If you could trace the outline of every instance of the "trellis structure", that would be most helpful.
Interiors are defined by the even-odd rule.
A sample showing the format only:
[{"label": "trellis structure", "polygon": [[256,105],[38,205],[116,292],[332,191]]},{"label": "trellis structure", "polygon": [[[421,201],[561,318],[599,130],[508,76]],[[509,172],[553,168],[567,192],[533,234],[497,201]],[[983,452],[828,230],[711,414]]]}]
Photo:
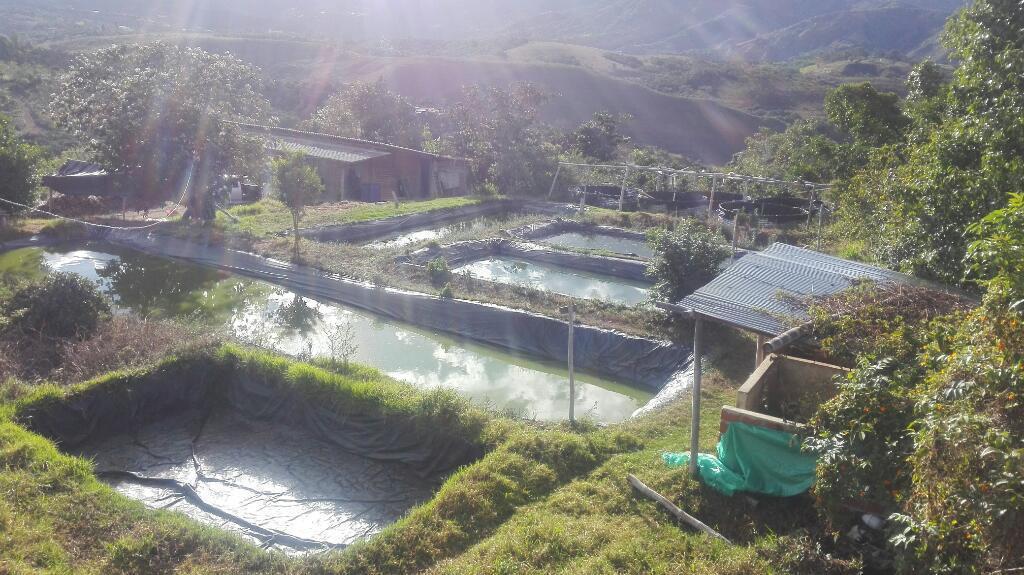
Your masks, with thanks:
[{"label": "trellis structure", "polygon": [[679,169],[660,166],[644,166],[632,164],[594,164],[567,162],[560,162],[555,174],[548,196],[549,200],[556,189],[563,168],[586,168],[592,170],[611,170],[615,172],[622,170],[623,174],[620,189],[619,211],[624,211],[626,193],[629,176],[637,172],[652,172],[668,178],[674,183],[680,175],[698,181],[704,179],[710,181],[709,212],[714,210],[716,194],[726,182],[737,182],[747,186],[754,184],[782,186],[792,189],[792,193],[809,196],[809,202],[816,200],[821,192],[830,189],[831,185],[798,180],[792,181],[726,172],[714,172],[692,169]]}]

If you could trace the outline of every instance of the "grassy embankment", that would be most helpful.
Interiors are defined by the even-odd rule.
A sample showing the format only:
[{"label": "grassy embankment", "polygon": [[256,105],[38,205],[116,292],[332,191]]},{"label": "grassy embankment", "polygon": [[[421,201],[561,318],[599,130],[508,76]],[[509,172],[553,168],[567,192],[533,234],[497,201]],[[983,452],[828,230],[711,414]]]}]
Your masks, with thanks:
[{"label": "grassy embankment", "polygon": [[[0,406],[0,538],[0,565],[9,572],[110,573],[411,573],[430,569],[434,573],[668,572],[743,573],[795,572],[797,561],[820,560],[807,549],[800,530],[814,517],[808,501],[763,500],[755,507],[741,498],[725,499],[689,479],[683,470],[668,470],[660,461],[661,451],[682,449],[688,438],[688,401],[684,400],[638,420],[603,429],[587,427],[574,431],[561,426],[542,427],[487,415],[447,392],[422,393],[369,369],[354,366],[334,372],[230,347],[169,358],[149,369],[113,373],[71,388],[46,387]],[[378,413],[412,422],[425,433],[455,433],[482,446],[488,455],[451,476],[434,498],[370,541],[331,554],[294,560],[260,551],[228,534],[193,523],[179,515],[149,510],[116,494],[93,478],[89,462],[60,453],[54,444],[16,424],[17,419],[46,404],[96,392],[122,398],[133,388],[212,372],[221,379],[234,370],[270,382],[284,393],[303,393],[341,413]],[[678,526],[652,503],[632,495],[624,474],[634,473],[738,543],[728,547]],[[702,447],[711,451],[717,438],[718,410],[732,398],[724,377],[713,373],[703,397]]]}]

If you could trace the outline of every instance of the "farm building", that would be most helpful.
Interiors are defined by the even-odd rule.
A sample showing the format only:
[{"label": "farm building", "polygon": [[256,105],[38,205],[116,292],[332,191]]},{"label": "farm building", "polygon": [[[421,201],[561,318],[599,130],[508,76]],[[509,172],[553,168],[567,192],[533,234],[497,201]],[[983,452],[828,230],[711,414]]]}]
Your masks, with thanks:
[{"label": "farm building", "polygon": [[386,144],[356,139],[281,128],[247,125],[242,126],[248,133],[264,137],[268,151],[273,155],[295,152],[305,155],[316,168],[325,185],[324,201],[346,200],[372,202],[391,200],[395,196],[405,199],[422,199],[465,195],[468,191],[469,163],[464,160]]}]

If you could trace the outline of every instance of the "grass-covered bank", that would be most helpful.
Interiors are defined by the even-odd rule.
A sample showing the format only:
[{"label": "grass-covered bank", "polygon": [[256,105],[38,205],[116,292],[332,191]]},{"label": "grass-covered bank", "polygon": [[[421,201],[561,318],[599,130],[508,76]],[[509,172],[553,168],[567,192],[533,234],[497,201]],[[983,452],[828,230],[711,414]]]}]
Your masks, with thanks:
[{"label": "grass-covered bank", "polygon": [[[773,560],[765,557],[760,547],[775,548],[775,540],[765,535],[775,503],[767,503],[767,513],[746,512],[733,501],[725,502],[685,477],[684,472],[664,468],[659,456],[663,450],[683,448],[688,434],[688,401],[684,400],[643,419],[606,429],[545,427],[495,417],[475,409],[448,392],[422,393],[357,365],[332,371],[230,346],[169,358],[148,369],[113,373],[73,387],[44,387],[0,409],[0,486],[8,495],[0,506],[0,562],[12,571],[147,573],[196,572],[241,573],[409,573],[432,569],[436,572],[605,571],[612,567],[621,572],[690,572],[686,548],[706,559],[711,573],[742,573],[741,565],[762,572]],[[220,379],[232,372],[268,382],[283,393],[299,393],[342,413],[379,413],[413,422],[421,434],[453,433],[480,445],[487,455],[452,475],[435,497],[373,539],[339,552],[296,560],[260,551],[236,538],[165,512],[149,511],[95,481],[87,462],[61,454],[52,443],[15,423],[42,409],[90,394],[108,394],[115,402],[169,378],[180,382],[199,373]],[[674,524],[668,516],[633,495],[625,481],[626,472],[635,474],[678,499],[680,503],[743,545],[725,548]],[[712,449],[717,438],[718,409],[731,400],[731,390],[719,382],[704,393],[703,448]],[[798,513],[784,529],[790,531],[801,523]]]}]

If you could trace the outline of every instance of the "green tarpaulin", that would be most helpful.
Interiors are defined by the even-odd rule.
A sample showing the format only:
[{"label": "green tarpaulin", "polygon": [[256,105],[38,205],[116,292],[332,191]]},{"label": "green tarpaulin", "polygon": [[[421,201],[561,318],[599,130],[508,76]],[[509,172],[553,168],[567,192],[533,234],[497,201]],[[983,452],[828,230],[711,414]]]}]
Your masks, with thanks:
[{"label": "green tarpaulin", "polygon": [[[717,457],[707,454],[698,454],[698,466],[701,478],[710,486],[727,495],[742,491],[784,497],[794,496],[805,492],[812,486],[815,477],[816,457],[801,452],[799,438],[792,434],[741,423],[731,423],[717,445]],[[689,453],[666,453],[662,457],[670,467],[686,466],[689,462]]]}]

